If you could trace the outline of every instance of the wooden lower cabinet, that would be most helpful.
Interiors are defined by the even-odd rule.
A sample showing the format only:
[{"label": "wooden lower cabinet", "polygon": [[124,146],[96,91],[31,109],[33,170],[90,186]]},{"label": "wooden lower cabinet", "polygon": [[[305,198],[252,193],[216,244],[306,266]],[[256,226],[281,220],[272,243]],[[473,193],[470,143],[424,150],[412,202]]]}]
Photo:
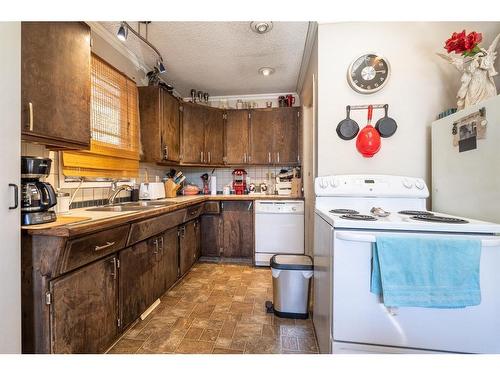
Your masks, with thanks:
[{"label": "wooden lower cabinet", "polygon": [[201,246],[201,255],[208,257],[219,257],[221,252],[222,242],[222,222],[220,214],[206,214],[201,217],[200,223],[201,235],[203,239]]},{"label": "wooden lower cabinet", "polygon": [[138,243],[120,252],[120,294],[122,327],[126,328],[140,316],[153,302],[164,294],[168,288],[174,284],[177,279],[178,267],[177,228],[173,228],[157,236]]},{"label": "wooden lower cabinet", "polygon": [[200,235],[199,220],[197,219],[189,222],[180,227],[179,246],[179,254],[180,276],[182,276],[189,270],[199,257],[200,249]]},{"label": "wooden lower cabinet", "polygon": [[50,288],[52,302],[50,306],[51,336],[51,352],[56,353],[100,353],[106,350],[112,343],[119,331],[118,322],[118,281],[117,256],[112,256],[91,264],[54,280],[50,282]]},{"label": "wooden lower cabinet", "polygon": [[173,228],[163,233],[160,237],[161,245],[161,256],[159,270],[163,277],[164,286],[163,287],[163,293],[167,290],[177,281],[178,275],[179,261],[178,230],[177,228]]},{"label": "wooden lower cabinet", "polygon": [[254,245],[254,228],[253,205],[253,201],[224,201],[222,205],[223,239],[223,256],[231,258],[252,258]]}]

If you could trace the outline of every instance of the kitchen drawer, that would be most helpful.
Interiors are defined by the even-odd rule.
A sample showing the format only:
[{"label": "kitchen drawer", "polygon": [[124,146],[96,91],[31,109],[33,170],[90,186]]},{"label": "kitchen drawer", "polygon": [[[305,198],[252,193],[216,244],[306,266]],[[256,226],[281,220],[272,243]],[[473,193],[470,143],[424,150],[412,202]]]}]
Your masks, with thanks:
[{"label": "kitchen drawer", "polygon": [[129,224],[102,231],[89,235],[69,240],[66,245],[60,268],[60,273],[64,273],[89,263],[121,249],[125,247],[129,226]]},{"label": "kitchen drawer", "polygon": [[171,228],[179,225],[186,221],[185,218],[187,214],[186,208],[156,217],[131,224],[131,227],[127,244],[129,246],[146,239],[159,234]]},{"label": "kitchen drawer", "polygon": [[205,202],[204,211],[205,214],[219,214],[220,212],[220,206],[219,202],[213,201],[209,202]]},{"label": "kitchen drawer", "polygon": [[190,207],[187,208],[186,216],[185,217],[184,222],[187,222],[191,220],[195,219],[200,216],[203,212],[202,212],[204,209],[204,204],[200,204]]}]

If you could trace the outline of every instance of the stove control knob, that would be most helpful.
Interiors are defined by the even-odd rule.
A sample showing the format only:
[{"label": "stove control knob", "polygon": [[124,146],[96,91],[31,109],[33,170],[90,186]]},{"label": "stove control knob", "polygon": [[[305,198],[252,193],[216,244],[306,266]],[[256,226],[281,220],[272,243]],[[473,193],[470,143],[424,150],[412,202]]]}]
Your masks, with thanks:
[{"label": "stove control knob", "polygon": [[329,183],[332,188],[336,188],[338,186],[338,182],[337,179],[333,178],[332,177],[329,181]]},{"label": "stove control knob", "polygon": [[419,180],[416,180],[415,185],[418,188],[416,189],[423,190],[425,185],[424,185],[423,181]]},{"label": "stove control knob", "polygon": [[409,179],[405,178],[404,178],[402,182],[404,187],[408,188],[408,189],[412,188],[413,184],[412,183]]},{"label": "stove control knob", "polygon": [[325,178],[321,178],[319,181],[319,186],[323,189],[327,188],[328,186],[328,184]]}]

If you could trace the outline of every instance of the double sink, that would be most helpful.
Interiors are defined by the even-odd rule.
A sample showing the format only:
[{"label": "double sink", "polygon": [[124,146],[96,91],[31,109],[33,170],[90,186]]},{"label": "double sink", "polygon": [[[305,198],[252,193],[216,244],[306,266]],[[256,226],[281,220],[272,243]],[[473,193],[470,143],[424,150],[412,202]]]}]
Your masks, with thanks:
[{"label": "double sink", "polygon": [[142,211],[152,209],[159,208],[163,207],[178,204],[174,202],[158,201],[140,201],[138,202],[128,202],[95,207],[87,209],[85,211],[92,211],[115,212]]}]

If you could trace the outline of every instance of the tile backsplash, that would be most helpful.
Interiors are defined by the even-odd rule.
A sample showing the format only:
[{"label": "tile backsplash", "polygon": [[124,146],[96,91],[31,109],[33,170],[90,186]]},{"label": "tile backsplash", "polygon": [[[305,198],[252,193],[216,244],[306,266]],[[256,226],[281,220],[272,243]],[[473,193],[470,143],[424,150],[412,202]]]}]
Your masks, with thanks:
[{"label": "tile backsplash", "polygon": [[[149,177],[149,181],[155,181],[156,175],[161,179],[171,168],[182,171],[186,177],[186,182],[202,187],[201,175],[205,173],[211,175],[213,168],[207,167],[159,166],[152,163],[140,163],[139,177],[136,180],[137,183],[145,182],[146,170]],[[71,194],[75,194],[71,208],[90,207],[107,203],[109,192],[109,187],[83,187],[79,189],[73,188],[61,188],[60,190]],[[27,156],[38,156],[49,157],[53,161],[50,174],[46,181],[53,185],[56,189],[60,188],[59,173],[59,157],[58,152],[48,150],[45,146],[22,141],[22,155]],[[251,183],[272,182],[274,185],[274,179],[281,169],[288,169],[285,167],[270,167],[264,166],[260,167],[250,166],[244,169],[247,171],[247,184]],[[235,168],[215,168],[214,173],[217,179],[217,190],[222,191],[224,186],[232,183],[232,172]],[[130,199],[130,192],[122,191],[118,196],[118,201],[126,201]]]}]

